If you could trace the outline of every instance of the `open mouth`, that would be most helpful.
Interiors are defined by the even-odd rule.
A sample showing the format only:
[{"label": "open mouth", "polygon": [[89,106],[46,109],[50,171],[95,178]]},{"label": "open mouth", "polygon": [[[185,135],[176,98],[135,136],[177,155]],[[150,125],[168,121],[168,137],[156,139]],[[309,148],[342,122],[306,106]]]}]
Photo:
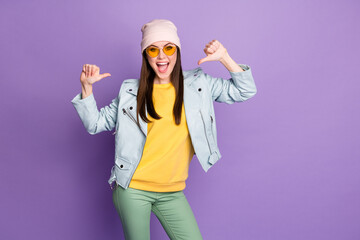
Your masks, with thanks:
[{"label": "open mouth", "polygon": [[166,72],[168,68],[169,62],[165,63],[158,63],[156,64],[158,68],[159,72],[164,73]]}]

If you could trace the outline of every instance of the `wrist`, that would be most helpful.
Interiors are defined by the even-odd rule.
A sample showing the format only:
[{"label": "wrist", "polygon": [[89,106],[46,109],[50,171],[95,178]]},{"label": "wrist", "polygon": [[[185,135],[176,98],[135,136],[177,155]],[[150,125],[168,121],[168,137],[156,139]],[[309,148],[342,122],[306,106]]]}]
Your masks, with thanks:
[{"label": "wrist", "polygon": [[226,50],[223,56],[219,61],[223,64],[225,65],[225,64],[230,62],[231,58],[227,51],[228,50]]},{"label": "wrist", "polygon": [[81,84],[82,91],[83,90],[91,90],[92,89],[92,85],[88,84]]},{"label": "wrist", "polygon": [[221,63],[226,67],[228,71],[233,72],[242,72],[244,71],[230,56],[227,51],[226,52],[222,58],[220,60]]},{"label": "wrist", "polygon": [[91,95],[93,88],[92,90],[92,85],[86,84],[82,84],[82,99],[86,98],[87,96]]}]

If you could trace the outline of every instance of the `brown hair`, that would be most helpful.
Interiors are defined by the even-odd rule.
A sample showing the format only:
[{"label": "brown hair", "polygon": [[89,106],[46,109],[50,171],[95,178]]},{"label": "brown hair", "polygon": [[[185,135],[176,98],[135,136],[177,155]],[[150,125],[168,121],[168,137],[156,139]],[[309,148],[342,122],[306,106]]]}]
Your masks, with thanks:
[{"label": "brown hair", "polygon": [[[154,78],[156,74],[148,62],[145,50],[144,49],[142,56],[142,64],[139,84],[137,96],[137,123],[139,127],[139,116],[147,123],[152,122],[146,117],[145,106],[146,104],[147,111],[150,116],[155,119],[161,119],[162,117],[156,113],[152,99]],[[184,79],[182,70],[181,61],[181,56],[179,48],[176,45],[177,49],[177,59],[172,72],[170,76],[170,80],[175,89],[176,95],[175,103],[173,109],[173,117],[174,115],[176,125],[179,125],[181,121],[181,116],[183,100]]]}]

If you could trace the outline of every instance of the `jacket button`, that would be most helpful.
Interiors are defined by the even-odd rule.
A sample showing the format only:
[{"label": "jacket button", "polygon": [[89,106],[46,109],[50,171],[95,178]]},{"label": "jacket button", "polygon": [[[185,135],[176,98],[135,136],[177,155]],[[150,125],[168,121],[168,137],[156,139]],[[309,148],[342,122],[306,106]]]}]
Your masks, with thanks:
[{"label": "jacket button", "polygon": [[129,89],[129,91],[132,91],[132,89]]},{"label": "jacket button", "polygon": [[134,109],[132,108],[134,107],[130,106],[130,110]]},{"label": "jacket button", "polygon": [[199,88],[198,91],[201,91],[201,88]]},{"label": "jacket button", "polygon": [[121,163],[120,168],[123,168],[123,165]]}]

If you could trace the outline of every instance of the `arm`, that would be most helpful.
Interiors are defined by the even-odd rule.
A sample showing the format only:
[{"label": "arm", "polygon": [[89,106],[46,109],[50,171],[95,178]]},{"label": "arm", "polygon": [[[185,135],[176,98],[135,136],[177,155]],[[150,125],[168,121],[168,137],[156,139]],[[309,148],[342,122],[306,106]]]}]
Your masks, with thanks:
[{"label": "arm", "polygon": [[237,64],[229,55],[226,48],[217,40],[213,40],[207,44],[204,50],[207,56],[199,60],[198,64],[208,61],[219,61],[226,67],[232,77],[228,80],[221,78],[216,78],[204,73],[206,80],[209,84],[212,96],[213,101],[222,102],[226,103],[231,104],[235,102],[241,102],[246,100],[250,98],[255,95],[257,91],[255,83],[252,74],[251,69],[248,65],[242,64]]},{"label": "arm", "polygon": [[242,71],[235,72],[229,71],[231,78],[228,80],[221,78],[216,78],[204,73],[207,81],[209,85],[212,96],[213,101],[221,102],[229,104],[236,102],[242,102],[252,97],[256,94],[257,90],[252,74],[250,66],[243,64],[236,64],[237,67],[242,68]]},{"label": "arm", "polygon": [[117,97],[113,99],[109,105],[102,108],[99,111],[92,91],[88,97],[82,98],[82,93],[77,94],[71,101],[77,112],[82,122],[88,133],[92,135],[99,133],[103,131],[111,131],[115,126],[117,119],[117,115],[120,93],[119,93]]}]

